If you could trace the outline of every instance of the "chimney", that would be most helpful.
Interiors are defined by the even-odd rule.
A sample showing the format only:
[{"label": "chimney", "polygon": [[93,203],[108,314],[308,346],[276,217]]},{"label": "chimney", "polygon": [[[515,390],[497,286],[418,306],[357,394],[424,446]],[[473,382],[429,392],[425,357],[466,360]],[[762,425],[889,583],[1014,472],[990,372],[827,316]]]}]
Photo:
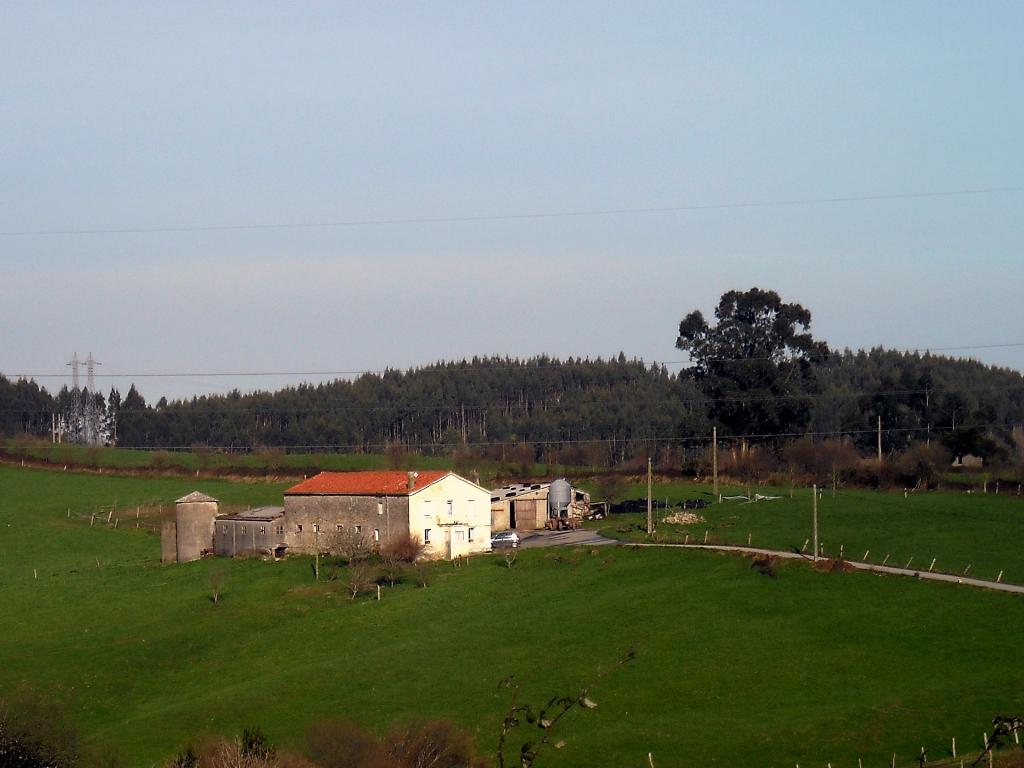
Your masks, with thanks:
[{"label": "chimney", "polygon": [[407,473],[408,477],[408,482],[407,487],[409,491],[413,491],[415,488],[415,481],[418,476],[418,473],[414,471],[410,471]]}]

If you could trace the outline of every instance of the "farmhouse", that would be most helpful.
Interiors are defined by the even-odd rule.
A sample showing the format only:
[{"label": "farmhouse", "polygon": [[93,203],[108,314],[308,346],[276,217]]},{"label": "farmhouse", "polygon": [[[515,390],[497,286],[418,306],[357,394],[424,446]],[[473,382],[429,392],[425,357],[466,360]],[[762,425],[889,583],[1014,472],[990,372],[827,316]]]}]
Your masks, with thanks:
[{"label": "farmhouse", "polygon": [[284,507],[263,507],[221,516],[218,500],[197,491],[177,500],[175,520],[163,525],[160,556],[164,562],[187,562],[211,553],[222,556],[252,554],[280,556],[288,552],[310,553],[339,552],[353,544],[376,550],[410,536],[424,544],[424,556],[448,559],[490,550],[491,520],[488,490],[449,471],[367,471],[363,472],[323,472],[284,491]]},{"label": "farmhouse", "polygon": [[424,544],[424,555],[449,559],[490,549],[491,519],[488,490],[451,472],[439,471],[406,472],[400,471],[365,471],[361,472],[323,472],[285,491],[284,500],[284,542],[290,551],[300,552],[331,551],[353,537],[365,541],[372,547],[382,547],[409,535]]},{"label": "farmhouse", "polygon": [[513,530],[532,530],[550,528],[570,527],[589,513],[590,497],[586,491],[574,488],[563,478],[550,483],[516,484],[504,486],[491,491],[491,524],[494,531]]}]

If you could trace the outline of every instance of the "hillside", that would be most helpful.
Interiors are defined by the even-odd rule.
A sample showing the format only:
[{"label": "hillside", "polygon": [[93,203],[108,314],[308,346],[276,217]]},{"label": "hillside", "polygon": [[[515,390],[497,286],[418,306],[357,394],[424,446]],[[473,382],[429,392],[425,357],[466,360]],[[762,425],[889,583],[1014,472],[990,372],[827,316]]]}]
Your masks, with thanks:
[{"label": "hillside", "polygon": [[[0,636],[0,688],[28,685],[58,693],[91,745],[117,745],[129,765],[147,765],[167,758],[197,734],[231,732],[258,723],[276,743],[291,744],[309,721],[325,715],[344,716],[380,731],[394,719],[443,716],[472,731],[481,750],[491,749],[508,699],[496,682],[513,673],[533,701],[574,688],[632,646],[638,658],[593,688],[597,709],[575,714],[565,726],[566,747],[546,757],[547,765],[641,764],[650,750],[661,765],[825,764],[882,764],[896,751],[899,765],[911,765],[922,743],[939,756],[953,735],[972,748],[993,715],[1019,711],[1021,679],[1011,663],[1024,617],[1024,603],[1009,595],[861,574],[821,574],[797,564],[778,567],[775,579],[761,574],[742,559],[693,552],[614,550],[524,551],[510,570],[498,556],[475,559],[465,568],[437,565],[430,588],[408,584],[384,589],[383,600],[346,600],[340,581],[312,582],[309,560],[294,557],[278,563],[206,560],[184,565],[159,565],[157,537],[128,526],[95,526],[71,513],[169,502],[195,486],[236,506],[277,501],[282,486],[168,478],[136,479],[0,468],[6,502],[0,507],[0,580],[7,622]],[[222,601],[209,603],[210,576],[225,573]]]}]

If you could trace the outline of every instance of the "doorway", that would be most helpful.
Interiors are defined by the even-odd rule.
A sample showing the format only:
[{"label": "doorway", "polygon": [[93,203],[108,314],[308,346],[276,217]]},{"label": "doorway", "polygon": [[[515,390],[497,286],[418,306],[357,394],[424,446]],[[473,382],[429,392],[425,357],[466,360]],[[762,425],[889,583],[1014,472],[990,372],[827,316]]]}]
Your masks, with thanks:
[{"label": "doorway", "polygon": [[509,501],[509,528],[514,529],[517,527],[516,522],[516,516],[515,501]]}]

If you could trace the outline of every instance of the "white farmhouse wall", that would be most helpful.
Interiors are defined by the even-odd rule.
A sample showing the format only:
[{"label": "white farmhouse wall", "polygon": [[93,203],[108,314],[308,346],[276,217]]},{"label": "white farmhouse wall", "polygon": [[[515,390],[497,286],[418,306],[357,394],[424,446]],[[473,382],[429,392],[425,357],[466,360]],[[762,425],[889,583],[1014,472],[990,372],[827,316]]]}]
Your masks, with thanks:
[{"label": "white farmhouse wall", "polygon": [[451,473],[430,485],[411,494],[409,498],[409,532],[424,543],[425,554],[430,557],[447,557],[450,551],[453,556],[490,551],[491,527],[490,491]]}]

